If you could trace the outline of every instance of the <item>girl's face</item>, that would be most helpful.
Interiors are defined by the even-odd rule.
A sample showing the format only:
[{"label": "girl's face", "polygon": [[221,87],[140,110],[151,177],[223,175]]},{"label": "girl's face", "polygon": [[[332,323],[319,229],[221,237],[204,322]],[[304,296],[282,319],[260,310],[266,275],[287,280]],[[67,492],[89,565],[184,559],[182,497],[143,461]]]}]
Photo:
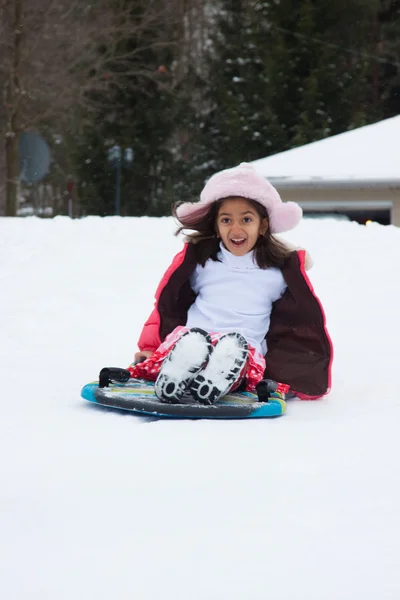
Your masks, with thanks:
[{"label": "girl's face", "polygon": [[217,227],[217,232],[227,250],[236,256],[242,256],[251,251],[254,247],[260,235],[263,235],[266,231],[268,226],[267,219],[262,219],[252,204],[247,200],[241,197],[225,199],[221,204],[218,211],[216,223]]}]

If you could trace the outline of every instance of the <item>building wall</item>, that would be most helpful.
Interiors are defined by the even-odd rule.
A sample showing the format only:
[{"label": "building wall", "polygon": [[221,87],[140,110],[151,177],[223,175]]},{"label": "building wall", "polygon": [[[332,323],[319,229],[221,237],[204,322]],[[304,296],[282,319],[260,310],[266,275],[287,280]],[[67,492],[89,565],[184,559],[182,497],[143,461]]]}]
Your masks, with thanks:
[{"label": "building wall", "polygon": [[391,223],[400,227],[400,188],[371,188],[359,189],[357,188],[339,189],[315,187],[308,189],[304,187],[297,187],[285,188],[277,186],[277,188],[283,200],[288,201],[294,201],[300,204],[305,212],[316,211],[338,211],[387,210],[391,211]]},{"label": "building wall", "polygon": [[391,220],[392,224],[397,226],[400,227],[400,194],[399,192],[398,200],[393,205],[391,215]]}]

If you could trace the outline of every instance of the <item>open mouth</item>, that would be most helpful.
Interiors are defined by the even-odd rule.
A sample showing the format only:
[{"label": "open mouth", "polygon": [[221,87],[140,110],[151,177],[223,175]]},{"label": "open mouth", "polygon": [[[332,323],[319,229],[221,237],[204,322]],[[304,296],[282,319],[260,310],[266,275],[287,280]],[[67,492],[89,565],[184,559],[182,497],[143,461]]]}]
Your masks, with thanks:
[{"label": "open mouth", "polygon": [[244,238],[237,238],[233,239],[233,238],[229,241],[231,241],[231,243],[237,247],[243,246],[246,241],[246,239]]}]

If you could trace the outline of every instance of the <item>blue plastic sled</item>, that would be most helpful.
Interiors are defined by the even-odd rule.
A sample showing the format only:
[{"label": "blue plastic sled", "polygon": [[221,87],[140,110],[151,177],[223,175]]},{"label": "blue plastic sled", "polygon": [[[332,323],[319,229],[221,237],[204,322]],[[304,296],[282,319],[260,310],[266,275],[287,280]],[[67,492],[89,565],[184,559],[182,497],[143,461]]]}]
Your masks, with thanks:
[{"label": "blue plastic sled", "polygon": [[257,395],[248,392],[232,393],[224,397],[212,405],[203,405],[196,402],[190,397],[185,398],[178,404],[172,404],[161,402],[155,395],[153,383],[144,380],[130,379],[125,383],[112,383],[107,387],[100,388],[98,382],[89,383],[82,388],[81,395],[84,399],[103,406],[130,411],[137,414],[158,417],[156,418],[221,419],[267,418],[282,416],[286,409],[286,403],[281,399],[272,395],[268,402],[259,402]]}]

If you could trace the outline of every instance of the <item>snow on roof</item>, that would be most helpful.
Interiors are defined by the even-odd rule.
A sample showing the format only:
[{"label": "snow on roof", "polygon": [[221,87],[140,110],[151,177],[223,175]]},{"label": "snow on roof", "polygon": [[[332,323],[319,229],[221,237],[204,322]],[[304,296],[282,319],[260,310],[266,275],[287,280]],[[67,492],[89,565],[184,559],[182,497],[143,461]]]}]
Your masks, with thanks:
[{"label": "snow on roof", "polygon": [[292,181],[341,180],[365,181],[372,180],[400,180],[400,115],[373,124],[362,127],[255,161],[251,163],[260,174],[269,179],[288,179]]}]

